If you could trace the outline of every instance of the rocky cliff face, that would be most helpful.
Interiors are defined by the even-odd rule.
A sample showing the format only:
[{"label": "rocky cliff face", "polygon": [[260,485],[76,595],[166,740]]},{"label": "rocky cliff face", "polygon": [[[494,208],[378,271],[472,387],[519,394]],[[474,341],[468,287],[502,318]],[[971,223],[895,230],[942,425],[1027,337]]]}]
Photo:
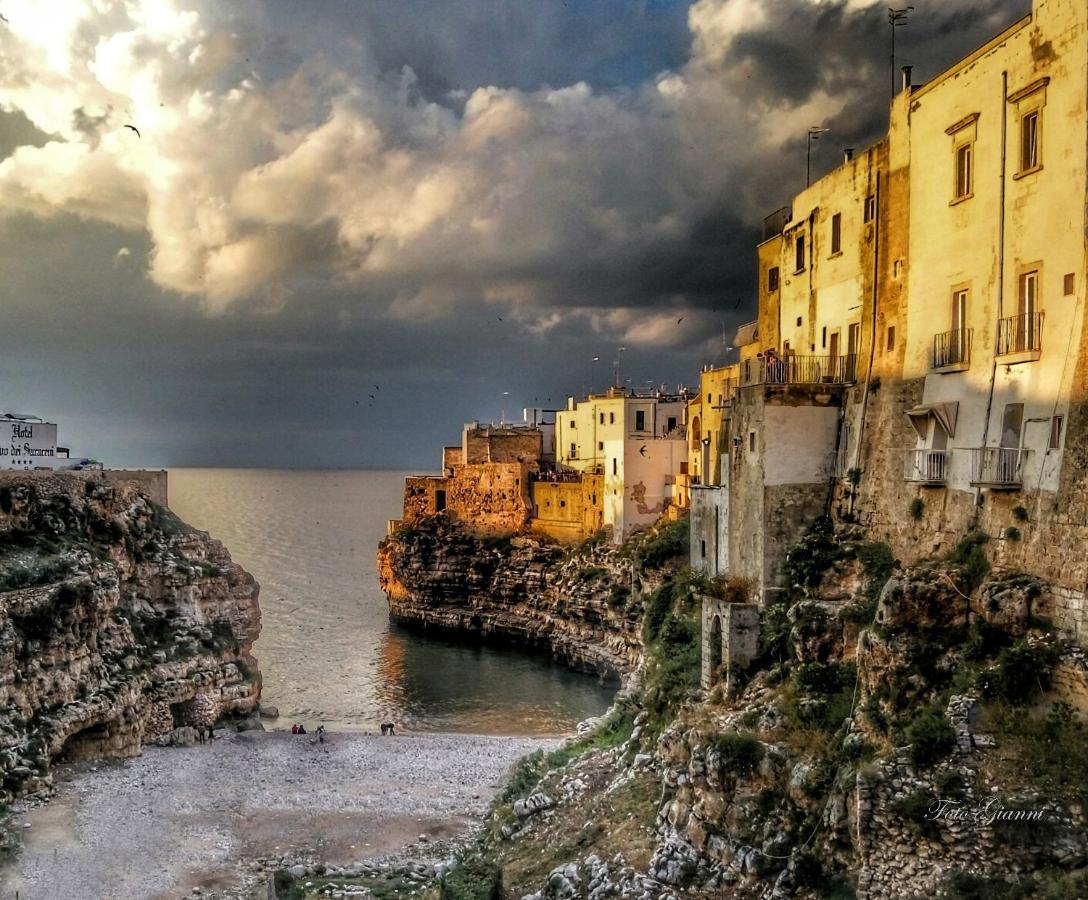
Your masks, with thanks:
[{"label": "rocky cliff face", "polygon": [[549,650],[573,667],[620,675],[635,669],[641,658],[642,595],[649,585],[633,564],[613,547],[596,543],[574,552],[524,536],[502,541],[477,538],[440,514],[399,530],[381,543],[378,555],[379,578],[393,616],[402,623],[506,640]]},{"label": "rocky cliff face", "polygon": [[147,741],[168,741],[177,727],[210,725],[225,715],[251,713],[259,703],[260,677],[251,649],[261,629],[256,580],[233,562],[222,544],[190,528],[129,484],[110,484],[75,474],[12,474],[0,477],[0,802],[50,788],[50,764],[59,759],[136,755]]},{"label": "rocky cliff face", "polygon": [[[1038,579],[988,569],[978,533],[967,536],[949,557],[903,570],[885,545],[866,543],[858,529],[816,530],[790,552],[790,597],[763,609],[762,655],[732,691],[698,688],[700,595],[742,599],[743,584],[707,581],[684,569],[679,545],[647,586],[644,548],[596,549],[580,555],[520,540],[507,546],[479,541],[439,522],[386,540],[381,551],[382,580],[395,615],[410,620],[473,632],[489,631],[551,646],[570,660],[641,664],[638,678],[605,720],[551,756],[526,759],[496,809],[477,850],[502,868],[509,894],[539,900],[627,896],[648,900],[715,897],[904,900],[921,895],[954,899],[1088,896],[1088,821],[1084,801],[1088,775],[1088,663],[1082,650],[1062,640],[1047,623],[1049,587]],[[606,598],[631,591],[621,607]]]}]

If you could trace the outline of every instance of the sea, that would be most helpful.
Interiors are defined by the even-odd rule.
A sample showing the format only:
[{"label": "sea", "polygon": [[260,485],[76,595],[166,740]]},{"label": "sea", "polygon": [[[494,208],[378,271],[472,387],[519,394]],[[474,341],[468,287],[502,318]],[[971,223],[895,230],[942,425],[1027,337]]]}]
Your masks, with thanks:
[{"label": "sea", "polygon": [[501,735],[558,735],[570,733],[577,722],[605,711],[619,686],[613,681],[572,671],[544,654],[421,633],[391,623],[376,573],[376,551],[389,519],[399,517],[405,472],[374,470],[171,469],[169,475],[169,505],[185,521],[224,542],[235,561],[252,573],[261,585],[262,633],[253,650],[263,676],[263,702],[280,710],[273,727],[288,728],[297,721],[311,730],[321,723],[334,730],[377,731],[381,722],[395,722],[398,731],[445,731]]}]

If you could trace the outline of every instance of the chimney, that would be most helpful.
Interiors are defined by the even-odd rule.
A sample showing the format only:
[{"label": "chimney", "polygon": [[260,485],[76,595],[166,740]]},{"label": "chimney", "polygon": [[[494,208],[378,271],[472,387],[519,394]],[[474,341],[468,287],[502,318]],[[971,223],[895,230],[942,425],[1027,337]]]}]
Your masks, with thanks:
[{"label": "chimney", "polygon": [[911,80],[912,76],[912,66],[907,65],[902,67],[902,89],[909,92],[912,86]]},{"label": "chimney", "polygon": [[844,148],[844,162],[849,162],[853,159],[854,153],[854,148]]}]

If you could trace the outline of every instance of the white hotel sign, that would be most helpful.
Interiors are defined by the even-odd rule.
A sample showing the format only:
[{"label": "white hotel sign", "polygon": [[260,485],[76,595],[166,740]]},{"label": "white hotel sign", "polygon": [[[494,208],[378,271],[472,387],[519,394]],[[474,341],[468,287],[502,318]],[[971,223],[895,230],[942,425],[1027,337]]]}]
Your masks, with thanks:
[{"label": "white hotel sign", "polygon": [[0,419],[0,469],[31,469],[37,467],[53,468],[56,464],[57,424],[9,419]]}]

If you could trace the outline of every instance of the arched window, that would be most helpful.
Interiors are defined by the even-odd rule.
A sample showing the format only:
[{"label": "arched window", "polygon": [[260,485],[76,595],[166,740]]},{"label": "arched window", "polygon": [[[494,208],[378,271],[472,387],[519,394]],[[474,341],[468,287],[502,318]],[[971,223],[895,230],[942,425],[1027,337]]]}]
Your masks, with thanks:
[{"label": "arched window", "polygon": [[697,450],[699,449],[700,436],[701,432],[701,422],[699,416],[695,416],[692,421],[690,429],[691,439],[691,448]]},{"label": "arched window", "polygon": [[723,640],[722,625],[720,616],[715,614],[712,619],[711,626],[710,643],[710,671],[712,680],[716,680],[719,675],[719,669],[721,668],[723,657]]}]

